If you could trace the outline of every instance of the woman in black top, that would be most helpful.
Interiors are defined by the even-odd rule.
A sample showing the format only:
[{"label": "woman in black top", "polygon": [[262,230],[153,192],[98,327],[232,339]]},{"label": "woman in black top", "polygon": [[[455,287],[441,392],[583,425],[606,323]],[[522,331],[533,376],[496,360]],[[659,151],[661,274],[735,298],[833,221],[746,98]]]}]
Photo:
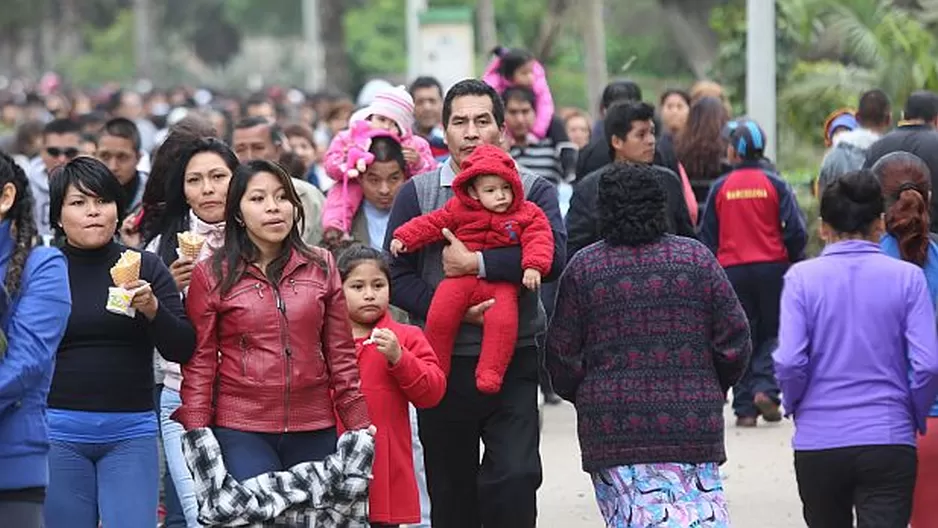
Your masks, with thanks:
[{"label": "woman in black top", "polygon": [[107,311],[108,289],[113,286],[110,269],[127,249],[113,240],[118,227],[122,188],[106,166],[92,158],[78,157],[51,174],[50,222],[67,240],[62,250],[67,259],[73,309],[58,352],[50,394],[48,417],[51,442],[49,491],[45,507],[45,528],[96,528],[100,522],[105,526],[155,526],[157,521],[158,481],[157,424],[153,406],[152,352],[154,347],[168,359],[185,364],[194,350],[195,332],[186,317],[174,280],[158,256],[143,252],[139,280],[122,286],[135,292],[131,305],[137,311],[133,317]]}]

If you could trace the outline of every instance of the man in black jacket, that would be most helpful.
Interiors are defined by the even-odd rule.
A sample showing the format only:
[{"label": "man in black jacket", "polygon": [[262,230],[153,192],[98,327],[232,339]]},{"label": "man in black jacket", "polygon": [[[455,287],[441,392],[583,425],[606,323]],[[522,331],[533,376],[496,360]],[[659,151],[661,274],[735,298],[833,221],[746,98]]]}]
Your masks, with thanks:
[{"label": "man in black jacket", "polygon": [[[909,152],[921,158],[930,169],[932,190],[938,186],[938,132],[935,127],[938,123],[938,94],[928,91],[917,91],[910,95],[904,108],[903,119],[896,128],[875,142],[869,149],[864,168],[869,169],[880,159],[888,154],[899,151]],[[930,204],[930,231],[938,234],[938,194],[932,193]]]},{"label": "man in black jacket", "polygon": [[[576,179],[580,180],[589,174],[607,165],[612,161],[603,121],[598,121],[595,125],[590,143],[579,152],[576,167]],[[640,88],[635,82],[624,80],[618,80],[608,84],[601,95],[600,114],[604,119],[609,108],[616,104],[642,101],[642,93]],[[669,135],[665,135],[655,144],[654,164],[668,168],[676,174],[679,172],[677,158],[672,141]]]},{"label": "man in black jacket", "polygon": [[[654,164],[656,139],[655,141],[654,109],[650,104],[640,102],[614,104],[607,112],[604,126],[606,135],[609,139],[607,147],[610,159],[617,163],[627,163]],[[612,166],[608,164],[584,178],[575,185],[566,219],[568,236],[567,245],[568,260],[579,250],[599,240],[597,204],[598,194],[598,183],[602,174]],[[696,238],[695,230],[688,211],[680,178],[668,168],[655,165],[659,179],[667,194],[669,232],[682,236]]]}]

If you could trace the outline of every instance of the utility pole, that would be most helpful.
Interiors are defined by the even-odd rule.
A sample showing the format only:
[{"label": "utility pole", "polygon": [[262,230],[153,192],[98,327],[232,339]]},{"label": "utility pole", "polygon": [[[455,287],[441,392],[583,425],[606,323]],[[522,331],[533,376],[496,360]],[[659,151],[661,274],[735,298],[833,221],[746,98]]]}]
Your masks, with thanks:
[{"label": "utility pole", "polygon": [[309,91],[314,92],[319,90],[323,87],[325,79],[323,47],[320,28],[319,7],[319,0],[303,0],[302,13],[303,21],[304,50],[307,63],[305,74],[305,88]]},{"label": "utility pole", "polygon": [[135,34],[135,48],[136,78],[152,80],[153,76],[152,63],[152,51],[153,53],[151,16],[152,12],[150,0],[134,0],[133,6],[134,10]]},{"label": "utility pole", "polygon": [[765,155],[777,163],[776,155],[777,135],[777,112],[776,108],[777,98],[776,73],[776,19],[775,0],[747,0],[746,108],[748,116],[758,122],[768,136],[766,140]]},{"label": "utility pole", "polygon": [[606,64],[606,54],[605,31],[603,13],[604,4],[603,0],[586,0],[586,13],[584,18],[583,35],[585,39],[587,86],[587,99],[590,112],[598,112],[601,93],[608,81],[608,76]]},{"label": "utility pole", "polygon": [[420,43],[420,14],[427,9],[427,0],[406,0],[406,34],[407,64],[407,82],[410,82],[418,76],[425,72],[420,72],[420,66],[422,53]]}]

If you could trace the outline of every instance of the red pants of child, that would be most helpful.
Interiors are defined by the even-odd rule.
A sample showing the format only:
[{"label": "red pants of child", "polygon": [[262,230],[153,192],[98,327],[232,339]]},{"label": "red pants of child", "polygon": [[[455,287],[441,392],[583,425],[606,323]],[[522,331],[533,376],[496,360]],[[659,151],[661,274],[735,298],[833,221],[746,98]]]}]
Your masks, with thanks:
[{"label": "red pants of child", "polygon": [[437,287],[429,309],[425,331],[428,341],[438,356],[444,373],[449,374],[452,354],[457,334],[467,311],[470,307],[491,299],[496,301],[484,314],[482,330],[483,334],[480,357],[476,371],[476,383],[480,392],[492,394],[499,391],[506,371],[513,355],[518,333],[518,286],[508,282],[491,282],[472,276],[446,278]]},{"label": "red pants of child", "polygon": [[911,519],[911,528],[933,528],[938,527],[938,482],[938,433],[938,417],[928,417],[928,435],[918,436],[917,455],[917,475],[913,499],[913,507]]}]

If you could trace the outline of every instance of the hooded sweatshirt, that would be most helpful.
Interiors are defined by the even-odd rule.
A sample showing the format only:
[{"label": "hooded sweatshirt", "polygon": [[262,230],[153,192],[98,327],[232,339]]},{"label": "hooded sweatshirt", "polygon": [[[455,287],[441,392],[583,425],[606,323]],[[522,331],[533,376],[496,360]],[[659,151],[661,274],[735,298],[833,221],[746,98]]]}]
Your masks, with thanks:
[{"label": "hooded sweatshirt", "polygon": [[878,133],[866,128],[859,128],[839,135],[836,139],[834,145],[827,153],[822,162],[816,189],[815,189],[817,195],[837,177],[844,174],[862,169],[870,147],[882,136]]}]

